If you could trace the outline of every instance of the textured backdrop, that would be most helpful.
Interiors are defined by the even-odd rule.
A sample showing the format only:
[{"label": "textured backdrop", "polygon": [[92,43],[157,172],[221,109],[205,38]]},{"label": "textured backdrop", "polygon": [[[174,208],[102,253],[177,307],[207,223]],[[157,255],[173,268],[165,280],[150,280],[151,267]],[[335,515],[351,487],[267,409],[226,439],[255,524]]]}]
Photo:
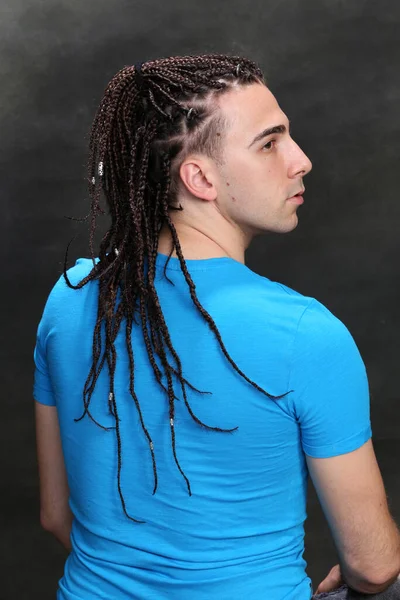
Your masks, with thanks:
[{"label": "textured backdrop", "polygon": [[[60,274],[67,241],[79,234],[70,250],[70,266],[78,256],[88,256],[87,227],[64,218],[64,214],[82,218],[89,210],[85,179],[88,130],[107,81],[124,65],[167,55],[208,52],[244,54],[258,62],[265,72],[268,84],[291,121],[293,136],[315,165],[306,182],[305,204],[298,209],[299,224],[294,233],[257,238],[246,254],[248,267],[321,301],[349,327],[366,363],[370,382],[374,441],[394,515],[400,514],[400,494],[396,456],[400,451],[398,388],[400,321],[400,288],[398,272],[400,207],[399,194],[400,119],[399,114],[400,3],[396,0],[287,0],[173,1],[35,0],[10,0],[0,5],[0,140],[2,277],[2,410],[0,515],[6,515],[0,538],[0,600],[53,600],[57,580],[61,573],[66,553],[53,538],[40,529],[32,399],[33,356],[36,329],[47,295]],[[314,493],[311,489],[305,554],[315,585],[326,575],[336,557]]]}]

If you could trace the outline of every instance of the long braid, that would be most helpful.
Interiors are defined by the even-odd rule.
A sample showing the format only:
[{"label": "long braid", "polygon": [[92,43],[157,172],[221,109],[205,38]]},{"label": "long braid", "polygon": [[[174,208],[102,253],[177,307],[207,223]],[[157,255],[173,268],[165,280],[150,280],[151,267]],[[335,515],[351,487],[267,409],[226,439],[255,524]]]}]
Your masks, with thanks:
[{"label": "long braid", "polygon": [[[109,82],[94,118],[89,140],[88,179],[90,199],[90,223],[89,246],[94,268],[75,286],[68,278],[67,269],[69,242],[64,259],[64,278],[70,288],[79,289],[93,280],[99,280],[98,312],[93,334],[93,362],[83,389],[84,412],[75,422],[87,415],[96,424],[106,430],[116,430],[118,461],[117,485],[124,514],[133,521],[143,523],[128,514],[121,487],[122,450],[117,401],[114,384],[117,356],[115,340],[125,318],[125,339],[129,361],[129,390],[137,410],[141,427],[149,446],[154,478],[153,494],[157,491],[158,477],[153,441],[144,421],[139,399],[135,391],[135,364],[132,343],[133,322],[141,327],[148,358],[156,379],[168,398],[171,441],[174,460],[191,496],[190,482],[178,460],[175,432],[175,395],[173,377],[178,379],[189,415],[200,427],[218,432],[231,433],[238,428],[224,429],[203,423],[192,410],[187,395],[186,387],[202,394],[211,394],[195,387],[185,379],[181,361],[173,346],[155,286],[159,232],[166,223],[172,238],[172,248],[164,268],[164,276],[173,285],[166,272],[168,262],[175,248],[194,305],[214,333],[224,355],[235,370],[250,384],[269,398],[276,400],[286,395],[274,396],[265,391],[243,373],[230,356],[212,317],[202,306],[196,294],[196,287],[188,271],[177,233],[170,216],[170,210],[183,210],[174,205],[177,189],[177,167],[186,153],[195,150],[218,159],[221,138],[215,134],[220,122],[215,100],[218,96],[234,86],[264,81],[261,70],[251,61],[241,57],[220,55],[206,55],[163,58],[145,63],[140,70],[133,66],[123,67]],[[105,427],[96,421],[90,411],[90,401],[105,361],[110,375],[108,407],[115,420],[115,427]],[[93,245],[97,216],[105,213],[100,205],[101,193],[104,194],[112,223],[100,242],[98,261],[96,263]],[[158,355],[166,380],[166,386],[162,380],[163,374],[156,360]],[[105,331],[105,347],[102,354],[102,327]],[[168,350],[174,364],[168,360]]]}]

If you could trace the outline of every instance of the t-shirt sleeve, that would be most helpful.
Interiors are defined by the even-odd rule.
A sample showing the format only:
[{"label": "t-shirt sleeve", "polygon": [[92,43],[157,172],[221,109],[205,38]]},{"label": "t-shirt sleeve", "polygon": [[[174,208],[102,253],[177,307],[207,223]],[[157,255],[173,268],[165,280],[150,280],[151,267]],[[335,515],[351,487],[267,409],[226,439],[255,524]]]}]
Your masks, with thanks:
[{"label": "t-shirt sleeve", "polygon": [[[37,328],[35,349],[33,353],[34,367],[33,398],[43,404],[56,406],[56,385],[52,385],[52,376],[51,370],[52,357],[54,362],[55,333],[60,322],[64,317],[66,308],[71,306],[71,293],[76,294],[75,290],[71,291],[67,286],[63,274],[61,274],[51,289],[46,301],[40,321]],[[69,280],[75,285],[90,273],[93,267],[92,258],[77,258],[74,266],[67,270]],[[96,263],[100,260],[96,258]]]},{"label": "t-shirt sleeve", "polygon": [[317,300],[313,299],[302,314],[294,341],[289,386],[291,393],[293,410],[301,430],[302,448],[307,455],[317,458],[326,458],[350,452],[362,446],[372,435],[370,416],[370,404],[368,380],[365,366],[355,341],[345,325]]},{"label": "t-shirt sleeve", "polygon": [[52,288],[48,296],[37,328],[36,337],[36,342],[33,353],[34,363],[33,397],[39,403],[52,406],[56,406],[56,396],[52,384],[48,358],[48,346],[56,324],[57,318],[57,301],[62,285],[62,275]]},{"label": "t-shirt sleeve", "polygon": [[53,406],[56,405],[55,398],[50,378],[46,354],[46,341],[43,334],[43,316],[37,329],[36,342],[34,350],[34,374],[33,395],[34,399],[40,403]]}]

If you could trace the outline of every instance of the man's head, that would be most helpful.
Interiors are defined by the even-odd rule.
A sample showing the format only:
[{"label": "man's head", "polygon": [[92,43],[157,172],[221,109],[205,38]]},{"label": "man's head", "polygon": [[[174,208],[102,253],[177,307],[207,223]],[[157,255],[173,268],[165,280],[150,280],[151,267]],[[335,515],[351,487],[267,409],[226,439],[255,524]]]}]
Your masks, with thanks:
[{"label": "man's head", "polygon": [[184,209],[181,219],[191,218],[219,221],[221,236],[224,231],[228,237],[231,227],[242,230],[249,242],[253,236],[266,231],[286,232],[296,228],[299,199],[288,199],[304,190],[303,178],[312,168],[311,162],[290,136],[289,122],[270,90],[262,83],[235,86],[217,99],[221,127],[212,133],[221,139],[217,154],[210,156],[197,152],[188,153],[180,166],[181,183],[178,198]]},{"label": "man's head", "polygon": [[[137,242],[154,248],[157,236],[171,236],[176,251],[183,236],[187,248],[189,237],[198,246],[209,241],[231,256],[243,253],[254,235],[267,231],[287,232],[297,226],[297,203],[287,199],[303,190],[303,177],[311,170],[311,163],[290,136],[288,120],[265,83],[261,70],[251,61],[238,57],[207,55],[202,56],[175,57],[151,61],[139,67],[124,67],[109,83],[93,125],[89,166],[89,175],[94,206],[98,206],[100,187],[105,193],[113,220],[114,244],[120,248],[133,241],[127,229],[131,228]],[[101,186],[97,186],[97,170],[101,175]],[[264,131],[272,128],[276,131],[267,136]]]}]

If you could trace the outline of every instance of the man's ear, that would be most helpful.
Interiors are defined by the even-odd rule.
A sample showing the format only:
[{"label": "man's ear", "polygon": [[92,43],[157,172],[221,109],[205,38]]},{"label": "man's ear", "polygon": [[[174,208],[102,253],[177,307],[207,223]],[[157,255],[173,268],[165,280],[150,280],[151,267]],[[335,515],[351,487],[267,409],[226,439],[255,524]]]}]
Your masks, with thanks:
[{"label": "man's ear", "polygon": [[191,156],[184,160],[180,167],[179,173],[183,184],[188,191],[197,198],[209,201],[215,200],[217,196],[217,191],[214,183],[215,179],[212,167],[209,161],[202,157]]}]

